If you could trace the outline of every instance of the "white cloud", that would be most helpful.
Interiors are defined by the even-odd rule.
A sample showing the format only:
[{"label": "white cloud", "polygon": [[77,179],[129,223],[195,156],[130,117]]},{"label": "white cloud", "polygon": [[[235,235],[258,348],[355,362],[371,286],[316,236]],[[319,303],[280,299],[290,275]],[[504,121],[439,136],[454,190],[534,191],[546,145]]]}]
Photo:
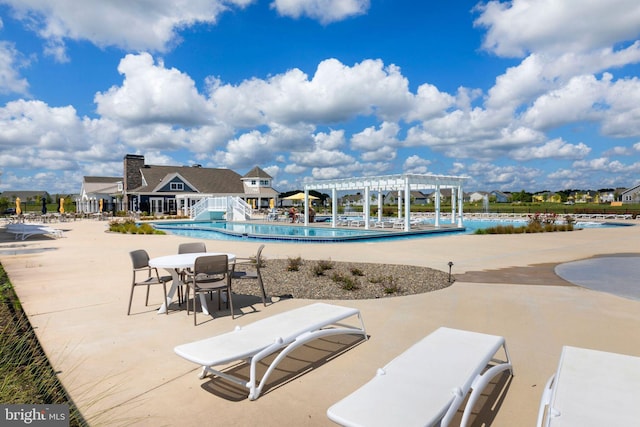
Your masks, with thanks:
[{"label": "white cloud", "polygon": [[15,45],[12,43],[4,41],[0,41],[0,94],[4,94],[15,93],[25,95],[28,93],[29,84],[26,79],[20,76],[18,69],[25,65],[20,53],[15,49]]},{"label": "white cloud", "polygon": [[174,68],[166,69],[162,63],[154,64],[153,58],[147,52],[136,55],[131,54],[124,57],[120,62],[117,70],[125,77],[121,87],[114,86],[104,93],[96,93],[95,98],[98,112],[104,117],[121,121],[127,125],[136,125],[154,123],[167,123],[189,125],[209,123],[211,120],[206,100],[199,94],[192,79],[187,75]]},{"label": "white cloud", "polygon": [[8,103],[5,107],[0,108],[0,146],[5,150],[24,150],[28,147],[39,150],[58,150],[62,152],[80,150],[88,147],[90,143],[83,136],[84,131],[82,122],[77,116],[75,110],[72,106],[52,108],[40,101],[28,101],[21,100]]},{"label": "white cloud", "polygon": [[244,7],[254,0],[194,0],[186,1],[164,0],[152,0],[128,2],[120,2],[97,0],[84,0],[79,2],[74,0],[2,0],[13,8],[14,15],[36,29],[38,35],[46,41],[45,50],[60,60],[66,60],[65,40],[86,40],[100,47],[115,46],[128,50],[140,50],[165,51],[178,42],[177,30],[197,24],[211,24],[216,23],[220,14],[232,7]]},{"label": "white cloud", "polygon": [[616,160],[612,162],[609,158],[603,157],[589,160],[582,160],[574,162],[573,165],[576,168],[592,171],[622,172],[626,169],[626,166],[620,162]]},{"label": "white cloud", "polygon": [[523,120],[536,129],[547,129],[560,126],[567,123],[595,119],[602,113],[593,107],[604,100],[605,88],[612,76],[606,74],[603,82],[596,80],[595,76],[587,75],[574,77],[564,86],[556,90],[547,93],[537,99],[529,110],[524,113]]},{"label": "white cloud", "polygon": [[331,130],[328,134],[326,133],[320,132],[314,135],[314,141],[317,147],[322,149],[329,150],[333,150],[341,148],[345,145],[345,134],[344,130]]},{"label": "white cloud", "polygon": [[518,165],[501,166],[486,162],[479,162],[471,164],[467,169],[469,175],[473,176],[475,181],[483,184],[483,187],[487,188],[503,190],[524,189],[530,190],[538,188],[540,184],[540,175],[541,171],[535,168],[529,168]]},{"label": "white cloud", "polygon": [[602,125],[602,131],[605,135],[617,137],[635,137],[640,136],[640,79],[636,77],[632,78],[619,80],[610,86],[604,96],[608,109],[603,113],[604,117]]},{"label": "white cloud", "polygon": [[306,167],[301,166],[294,164],[287,164],[284,169],[286,173],[297,175],[297,174],[301,174],[307,171],[309,169]]},{"label": "white cloud", "polygon": [[454,104],[455,98],[449,94],[441,92],[433,85],[425,83],[419,86],[416,94],[413,100],[413,105],[407,115],[407,121],[420,120],[427,120],[442,115],[450,107]]},{"label": "white cloud", "polygon": [[210,97],[216,117],[238,126],[256,126],[273,122],[284,124],[304,123],[325,124],[337,123],[350,120],[359,115],[366,116],[374,114],[384,120],[395,120],[408,112],[412,101],[412,96],[408,89],[408,81],[401,73],[398,67],[391,65],[386,68],[381,60],[366,60],[351,67],[345,65],[335,59],[326,59],[319,64],[314,75],[311,79],[299,69],[290,70],[285,73],[273,76],[267,80],[253,79],[245,81],[236,86],[223,85],[219,82],[210,85]]},{"label": "white cloud", "polygon": [[389,146],[379,147],[377,150],[363,152],[360,157],[365,162],[374,162],[381,161],[388,162],[395,159],[397,156],[397,151],[393,148]]},{"label": "white cloud", "polygon": [[416,174],[428,174],[428,168],[431,163],[431,161],[427,159],[422,158],[417,155],[413,155],[408,157],[405,161],[403,165],[403,169],[405,173]]},{"label": "white cloud", "polygon": [[454,158],[471,158],[487,160],[503,155],[510,151],[529,144],[539,143],[545,140],[544,135],[536,130],[520,125],[515,121],[510,122],[503,117],[491,110],[476,108],[469,112],[456,110],[440,118],[426,121],[409,129],[405,141],[407,146],[425,146]]},{"label": "white cloud", "polygon": [[559,138],[547,142],[540,146],[527,146],[514,150],[511,154],[512,158],[519,161],[524,161],[538,159],[581,159],[587,156],[592,151],[589,147],[583,143],[576,144],[576,145],[568,143]]},{"label": "white cloud", "polygon": [[299,18],[305,16],[319,21],[324,24],[343,20],[353,16],[362,15],[368,11],[370,0],[275,0],[270,4],[280,15],[295,18]]},{"label": "white cloud", "polygon": [[320,168],[328,166],[336,166],[352,164],[355,161],[353,157],[339,150],[325,150],[319,149],[312,152],[301,152],[291,153],[290,158],[295,164],[307,167],[311,167],[315,166]]},{"label": "white cloud", "polygon": [[483,42],[483,47],[501,56],[524,56],[529,52],[545,52],[553,54],[568,52],[583,52],[610,46],[622,41],[636,39],[640,34],[640,4],[635,0],[610,0],[606,1],[594,0],[513,0],[509,2],[490,1],[476,9],[481,13],[474,25],[488,29]]},{"label": "white cloud", "polygon": [[383,122],[378,129],[372,126],[358,133],[352,135],[351,142],[351,148],[367,151],[370,150],[376,150],[384,147],[391,148],[396,147],[399,143],[397,138],[400,128],[397,123]]}]

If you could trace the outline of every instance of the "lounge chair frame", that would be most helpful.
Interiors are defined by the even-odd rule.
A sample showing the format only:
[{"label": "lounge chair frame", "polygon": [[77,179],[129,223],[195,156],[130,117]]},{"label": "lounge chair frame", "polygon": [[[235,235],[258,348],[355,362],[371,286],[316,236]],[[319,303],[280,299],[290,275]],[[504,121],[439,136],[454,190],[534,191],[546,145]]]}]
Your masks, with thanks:
[{"label": "lounge chair frame", "polygon": [[[253,401],[259,397],[268,378],[281,361],[295,349],[319,338],[343,334],[362,334],[366,341],[367,337],[361,313],[357,309],[323,303],[316,303],[275,315],[241,327],[237,327],[232,331],[206,339],[178,346],[173,350],[180,356],[203,367],[199,378],[202,379],[211,374],[249,389],[248,398]],[[215,367],[245,360],[250,366],[250,376],[249,381],[215,368]],[[257,366],[264,358],[280,350],[261,378],[257,378]],[[340,322],[356,315],[360,323],[360,327],[344,324]]]},{"label": "lounge chair frame", "polygon": [[59,238],[63,237],[63,230],[53,228],[45,225],[35,224],[26,224],[20,223],[18,224],[8,224],[6,228],[7,232],[15,235],[15,240],[25,240],[29,237],[37,235],[49,235],[54,237]]},{"label": "lounge chair frame", "polygon": [[576,347],[564,346],[560,358],[557,369],[547,383],[543,391],[536,426],[573,425],[582,427],[601,426],[624,426],[637,425],[640,418],[640,394],[638,387],[640,376],[640,357]]},{"label": "lounge chair frame", "polygon": [[[448,426],[467,396],[471,392],[462,414],[461,427],[468,424],[473,408],[485,387],[499,374],[508,370],[513,376],[513,370],[504,337],[442,327],[422,339],[378,371],[373,379],[351,394],[328,409],[327,414],[332,421],[344,426],[376,426],[399,425],[406,427],[415,425],[424,426]],[[495,357],[502,348],[506,361]]]}]

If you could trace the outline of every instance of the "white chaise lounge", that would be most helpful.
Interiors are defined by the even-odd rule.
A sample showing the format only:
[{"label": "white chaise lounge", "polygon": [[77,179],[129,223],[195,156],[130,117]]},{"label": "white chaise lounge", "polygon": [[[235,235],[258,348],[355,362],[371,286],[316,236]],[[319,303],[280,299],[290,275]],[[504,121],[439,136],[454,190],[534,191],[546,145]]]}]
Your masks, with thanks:
[{"label": "white chaise lounge", "polygon": [[[209,373],[248,388],[250,401],[257,399],[269,376],[278,364],[293,350],[309,342],[322,337],[341,334],[361,334],[367,340],[367,336],[360,311],[356,309],[323,303],[316,303],[268,317],[242,327],[238,327],[233,331],[205,339],[175,347],[174,351],[180,356],[203,367],[200,378],[204,378]],[[215,367],[245,360],[250,366],[250,376],[249,381],[215,369]],[[271,363],[261,379],[257,378],[256,367],[263,359],[281,349],[283,349]],[[355,315],[359,319],[360,327],[339,323]]]},{"label": "white chaise lounge", "polygon": [[[344,426],[447,426],[467,396],[468,392],[472,390],[462,416],[461,426],[467,425],[473,406],[488,383],[499,373],[508,370],[513,374],[512,367],[503,337],[442,327],[422,339],[378,371],[373,379],[328,409],[327,414],[332,421]],[[506,360],[499,360],[494,357],[502,349]]]},{"label": "white chaise lounge", "polygon": [[30,224],[19,223],[15,224],[8,224],[6,227],[6,231],[15,235],[15,239],[25,240],[29,237],[36,235],[48,235],[53,236],[57,238],[63,237],[62,230],[39,224]]},{"label": "white chaise lounge", "polygon": [[602,426],[626,426],[639,425],[640,419],[640,357],[567,346],[562,351],[558,368],[545,387],[541,401],[537,424],[539,426],[566,426],[579,427]]}]

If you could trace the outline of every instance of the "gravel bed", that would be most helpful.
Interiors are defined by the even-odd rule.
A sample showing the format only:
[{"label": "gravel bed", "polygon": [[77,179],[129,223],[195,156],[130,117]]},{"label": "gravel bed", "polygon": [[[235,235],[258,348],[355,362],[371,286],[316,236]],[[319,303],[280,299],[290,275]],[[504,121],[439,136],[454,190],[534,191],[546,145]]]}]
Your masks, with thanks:
[{"label": "gravel bed", "polygon": [[[266,292],[269,297],[336,300],[370,299],[417,294],[438,290],[450,286],[448,273],[424,267],[404,265],[340,262],[325,260],[300,260],[299,271],[291,271],[291,267],[295,260],[289,259],[266,259],[261,270]],[[255,282],[234,281],[234,293],[256,295]]]}]

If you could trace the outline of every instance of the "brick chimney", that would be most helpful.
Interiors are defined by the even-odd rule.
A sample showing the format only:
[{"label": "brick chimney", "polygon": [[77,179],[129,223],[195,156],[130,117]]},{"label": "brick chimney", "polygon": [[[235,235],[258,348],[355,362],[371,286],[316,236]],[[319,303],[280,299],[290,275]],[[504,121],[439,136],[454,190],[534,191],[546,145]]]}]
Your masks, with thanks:
[{"label": "brick chimney", "polygon": [[142,175],[140,170],[144,167],[145,159],[143,155],[127,154],[124,158],[124,192],[123,203],[128,209],[130,208],[129,201],[130,203],[129,193],[130,191],[139,187],[142,185]]}]

